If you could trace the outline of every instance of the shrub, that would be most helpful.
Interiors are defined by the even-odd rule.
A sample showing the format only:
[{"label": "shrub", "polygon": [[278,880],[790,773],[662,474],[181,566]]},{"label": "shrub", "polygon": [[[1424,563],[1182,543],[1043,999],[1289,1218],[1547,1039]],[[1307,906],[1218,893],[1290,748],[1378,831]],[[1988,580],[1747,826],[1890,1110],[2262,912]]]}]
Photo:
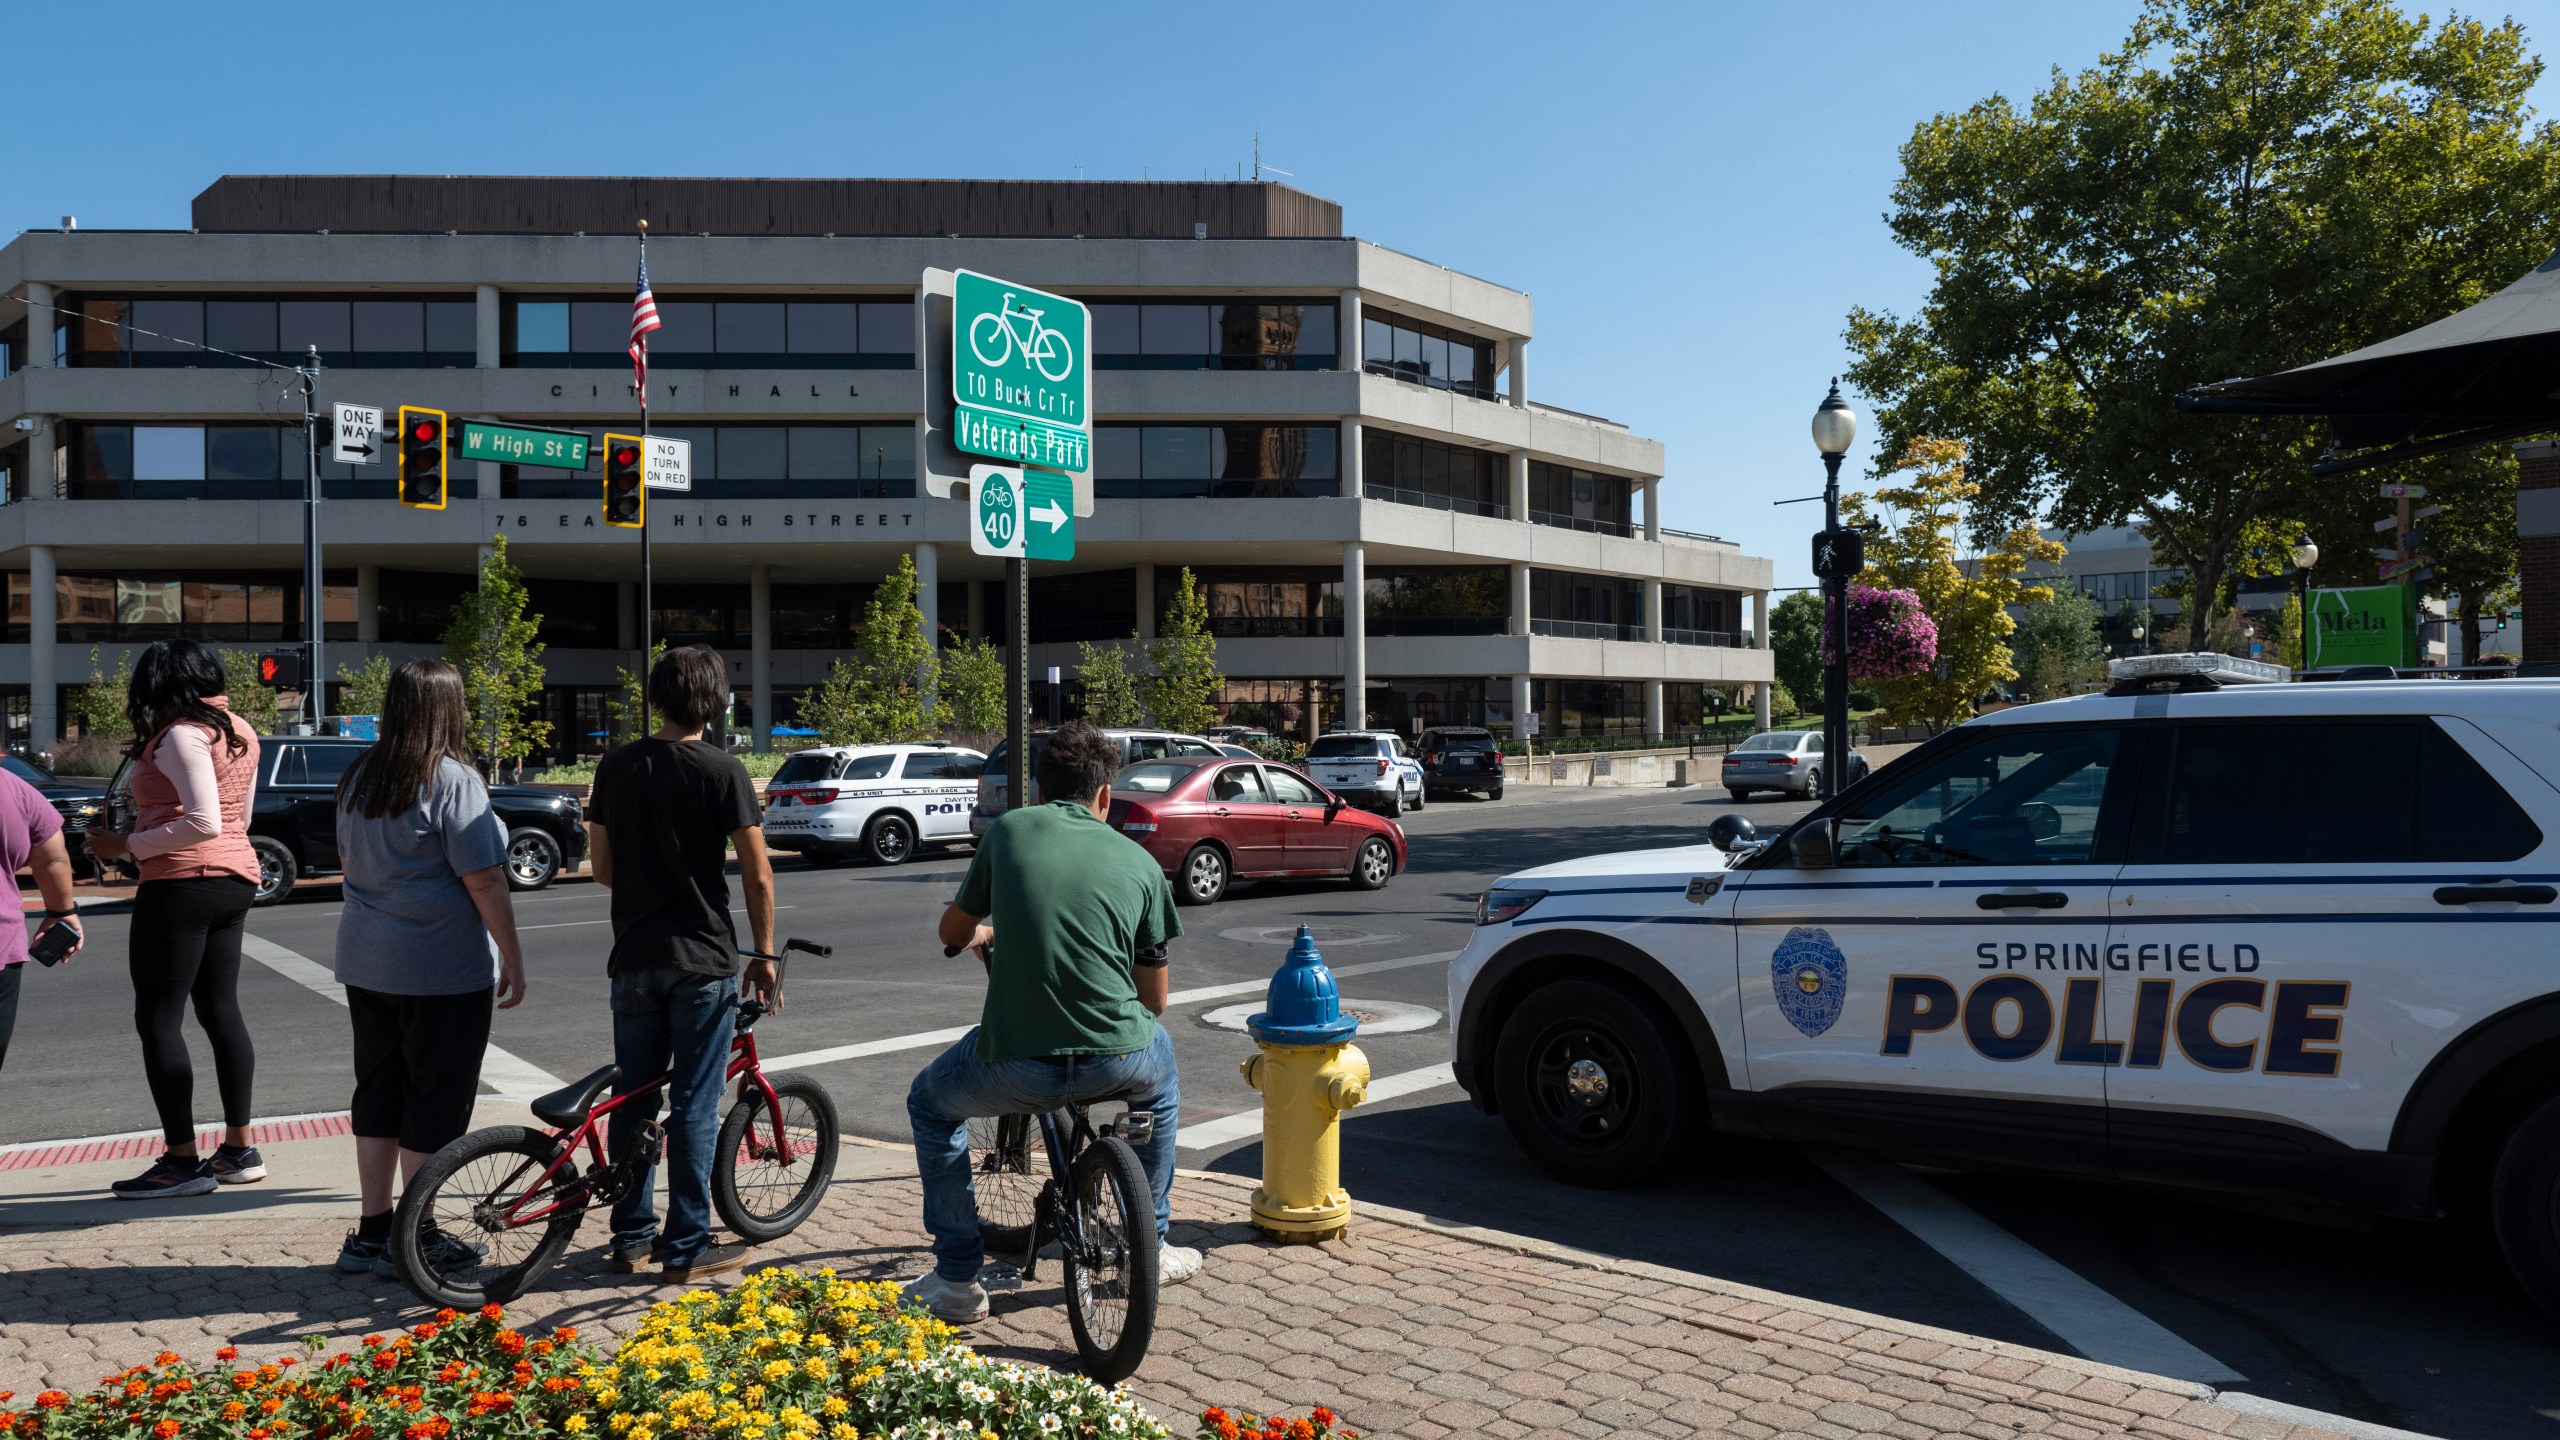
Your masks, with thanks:
[{"label": "shrub", "polygon": [[124,757],[124,741],[105,734],[94,733],[71,739],[58,741],[47,750],[47,766],[58,776],[108,777],[114,774]]}]

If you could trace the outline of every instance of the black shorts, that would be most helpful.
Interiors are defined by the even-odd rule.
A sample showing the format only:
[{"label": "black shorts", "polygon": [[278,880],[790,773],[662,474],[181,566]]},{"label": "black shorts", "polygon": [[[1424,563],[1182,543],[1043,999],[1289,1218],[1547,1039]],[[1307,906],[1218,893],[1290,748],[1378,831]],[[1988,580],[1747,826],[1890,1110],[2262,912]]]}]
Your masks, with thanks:
[{"label": "black shorts", "polygon": [[431,1154],[464,1134],[470,1127],[493,1011],[494,987],[460,994],[427,996],[394,995],[349,985],[346,990],[353,1031],[356,1081],[351,1108],[351,1131],[360,1138],[397,1138],[403,1149]]}]

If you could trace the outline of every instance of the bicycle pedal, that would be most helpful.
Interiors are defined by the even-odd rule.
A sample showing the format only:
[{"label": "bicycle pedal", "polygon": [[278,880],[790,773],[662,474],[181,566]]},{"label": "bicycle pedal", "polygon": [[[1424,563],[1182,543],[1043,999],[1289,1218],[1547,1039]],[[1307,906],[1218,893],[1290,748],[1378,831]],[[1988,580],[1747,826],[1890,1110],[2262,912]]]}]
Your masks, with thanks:
[{"label": "bicycle pedal", "polygon": [[1133,1147],[1142,1147],[1152,1140],[1154,1121],[1153,1113],[1131,1111],[1103,1128],[1102,1134],[1119,1138]]},{"label": "bicycle pedal", "polygon": [[1010,1263],[990,1263],[983,1265],[977,1276],[978,1283],[990,1293],[1008,1293],[1020,1291],[1024,1286],[1025,1276],[1022,1270]]}]

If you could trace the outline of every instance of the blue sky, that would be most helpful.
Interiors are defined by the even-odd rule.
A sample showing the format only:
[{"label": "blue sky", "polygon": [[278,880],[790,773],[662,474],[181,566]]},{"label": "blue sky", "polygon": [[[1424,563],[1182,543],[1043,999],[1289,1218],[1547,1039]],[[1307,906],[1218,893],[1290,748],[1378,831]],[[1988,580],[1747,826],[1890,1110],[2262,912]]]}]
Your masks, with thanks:
[{"label": "blue sky", "polygon": [[[1928,277],[1882,226],[1898,146],[1918,120],[1998,91],[2022,97],[2123,36],[2135,1],[1768,4],[826,4],[548,6],[520,3],[264,10],[198,5],[47,5],[21,18],[14,133],[0,181],[0,226],[183,227],[193,195],[224,171],[1140,178],[1235,174],[1260,131],[1265,159],[1344,207],[1347,231],[1532,293],[1532,397],[1617,418],[1668,445],[1667,524],[1731,537],[1776,560],[1779,585],[1805,584],[1812,507],[1768,503],[1821,488],[1807,421],[1842,360],[1841,321],[1852,304],[1909,309]],[[2538,37],[2554,31],[2560,0],[2507,6]],[[434,70],[403,58],[430,46],[452,58]]]}]

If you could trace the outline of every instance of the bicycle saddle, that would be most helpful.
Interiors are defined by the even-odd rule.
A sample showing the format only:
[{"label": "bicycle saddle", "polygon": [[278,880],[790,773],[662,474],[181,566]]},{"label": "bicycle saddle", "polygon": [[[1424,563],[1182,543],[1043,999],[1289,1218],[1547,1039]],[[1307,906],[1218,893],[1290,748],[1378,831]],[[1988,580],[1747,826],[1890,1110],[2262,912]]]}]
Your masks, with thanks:
[{"label": "bicycle saddle", "polygon": [[570,1084],[533,1100],[529,1107],[535,1116],[553,1126],[566,1128],[579,1124],[603,1093],[619,1079],[618,1066],[608,1064]]}]

